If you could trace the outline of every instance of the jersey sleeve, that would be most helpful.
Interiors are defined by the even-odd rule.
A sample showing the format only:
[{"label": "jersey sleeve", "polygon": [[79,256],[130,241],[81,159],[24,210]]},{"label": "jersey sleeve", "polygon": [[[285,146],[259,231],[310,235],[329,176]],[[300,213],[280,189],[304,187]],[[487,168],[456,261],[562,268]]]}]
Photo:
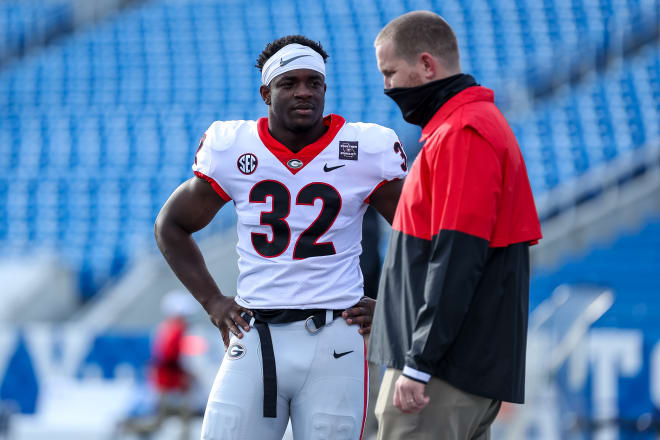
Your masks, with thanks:
[{"label": "jersey sleeve", "polygon": [[232,198],[224,188],[222,182],[222,176],[219,167],[222,153],[233,140],[235,135],[231,129],[226,123],[215,121],[207,130],[202,137],[199,144],[192,167],[194,173],[197,177],[209,182],[217,194],[225,201],[230,201]]},{"label": "jersey sleeve", "polygon": [[379,188],[386,183],[395,180],[401,180],[405,178],[408,172],[408,167],[407,158],[403,146],[394,130],[382,128],[383,131],[378,142],[380,150],[379,159],[377,162],[379,169],[379,180],[369,194],[369,196],[365,199],[365,203],[368,203],[372,194]]}]

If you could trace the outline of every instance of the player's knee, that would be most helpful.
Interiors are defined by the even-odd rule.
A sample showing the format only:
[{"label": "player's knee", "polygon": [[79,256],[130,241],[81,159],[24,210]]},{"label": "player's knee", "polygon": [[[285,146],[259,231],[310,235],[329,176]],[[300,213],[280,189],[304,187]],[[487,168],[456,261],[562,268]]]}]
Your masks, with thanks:
[{"label": "player's knee", "polygon": [[240,440],[240,431],[242,423],[243,413],[240,407],[218,402],[209,402],[204,417],[201,440]]},{"label": "player's knee", "polygon": [[322,413],[317,413],[312,416],[312,421],[309,434],[304,436],[305,439],[318,440],[353,440],[359,437],[359,430],[361,427],[355,418],[351,416]]}]

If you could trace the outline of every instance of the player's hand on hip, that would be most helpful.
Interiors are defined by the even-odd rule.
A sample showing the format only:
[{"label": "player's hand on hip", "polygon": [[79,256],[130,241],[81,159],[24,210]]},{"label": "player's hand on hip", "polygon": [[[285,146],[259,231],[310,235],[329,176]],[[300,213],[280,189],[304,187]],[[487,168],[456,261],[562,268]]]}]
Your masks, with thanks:
[{"label": "player's hand on hip", "polygon": [[359,330],[358,330],[361,335],[366,335],[370,333],[373,316],[376,303],[374,299],[365,296],[360,299],[360,301],[350,308],[346,309],[342,314],[343,317],[349,325],[356,324],[360,326]]},{"label": "player's hand on hip", "polygon": [[250,329],[249,323],[245,321],[241,315],[245,313],[252,316],[253,312],[237,304],[232,297],[220,296],[211,303],[207,308],[207,312],[211,321],[220,331],[225,348],[229,347],[230,336],[230,332],[239,338],[243,337],[241,328],[248,332]]},{"label": "player's hand on hip", "polygon": [[421,411],[430,401],[430,397],[424,395],[425,384],[420,382],[415,381],[404,376],[400,376],[395,385],[395,390],[393,398],[393,405],[403,412],[406,413],[413,413]]}]

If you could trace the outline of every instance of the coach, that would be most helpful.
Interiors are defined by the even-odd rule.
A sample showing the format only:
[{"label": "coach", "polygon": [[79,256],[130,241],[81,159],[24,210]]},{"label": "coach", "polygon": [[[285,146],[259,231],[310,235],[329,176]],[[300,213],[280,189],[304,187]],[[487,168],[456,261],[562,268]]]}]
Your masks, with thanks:
[{"label": "coach", "polygon": [[369,350],[370,361],[388,365],[375,409],[379,422],[379,439],[404,439],[415,433],[415,439],[486,439],[502,401],[523,403],[529,280],[529,247],[541,238],[540,227],[522,155],[509,125],[494,104],[493,91],[477,85],[472,76],[461,73],[457,40],[451,28],[439,15],[418,10],[393,19],[374,40],[378,66],[384,78],[385,93],[398,104],[406,121],[423,127],[421,140],[425,143],[406,179],[394,220],[393,230],[381,280]]}]

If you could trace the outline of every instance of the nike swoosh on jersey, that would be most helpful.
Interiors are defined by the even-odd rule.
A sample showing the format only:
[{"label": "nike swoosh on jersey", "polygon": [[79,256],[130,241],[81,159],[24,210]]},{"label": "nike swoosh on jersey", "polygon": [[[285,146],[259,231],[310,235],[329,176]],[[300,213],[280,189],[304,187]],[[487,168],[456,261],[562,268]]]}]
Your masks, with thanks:
[{"label": "nike swoosh on jersey", "polygon": [[348,354],[353,352],[353,350],[345,352],[341,353],[337,353],[336,351],[333,351],[333,355],[335,359],[337,359]]},{"label": "nike swoosh on jersey", "polygon": [[329,172],[342,167],[346,165],[345,164],[332,167],[328,167],[328,166],[326,163],[323,168],[325,172]]},{"label": "nike swoosh on jersey", "polygon": [[300,55],[290,58],[287,60],[281,59],[280,62],[280,67],[282,67],[299,58],[304,57],[311,56],[307,54],[303,54],[305,55]]}]

